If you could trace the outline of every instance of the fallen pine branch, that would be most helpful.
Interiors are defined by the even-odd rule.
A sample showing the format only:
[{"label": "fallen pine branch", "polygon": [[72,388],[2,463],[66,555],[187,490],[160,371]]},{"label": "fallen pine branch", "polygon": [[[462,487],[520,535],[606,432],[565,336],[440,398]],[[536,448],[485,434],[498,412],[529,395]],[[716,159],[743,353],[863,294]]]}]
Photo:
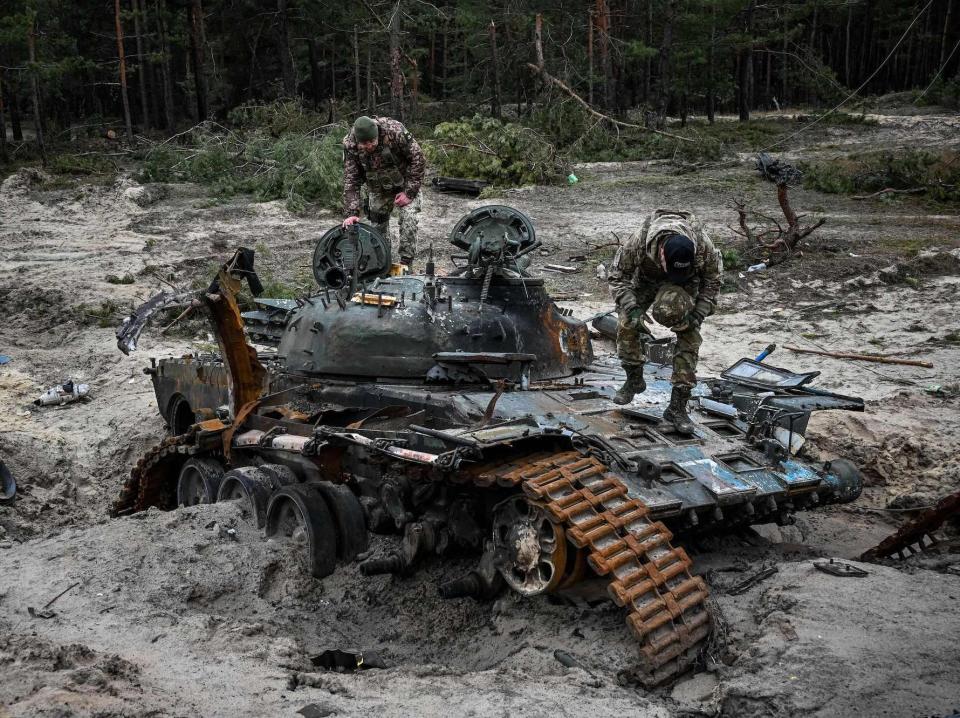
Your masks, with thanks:
[{"label": "fallen pine branch", "polygon": [[853,353],[824,351],[802,348],[785,344],[784,348],[793,352],[820,355],[834,358],[847,359],[880,363],[916,366],[927,368],[934,368],[933,363],[917,360],[905,359],[901,359],[890,357]]},{"label": "fallen pine branch", "polygon": [[562,91],[576,101],[591,115],[615,126],[648,132],[679,141],[694,143],[694,139],[670,133],[641,125],[621,121],[597,111],[571,88],[562,81],[548,73],[545,68],[539,67],[533,63],[527,63],[528,68],[542,77],[547,82]]},{"label": "fallen pine branch", "polygon": [[852,200],[865,200],[889,193],[894,194],[917,194],[926,191],[927,187],[917,187],[919,188],[904,189],[886,188],[877,192],[867,195],[862,195],[852,196]]}]

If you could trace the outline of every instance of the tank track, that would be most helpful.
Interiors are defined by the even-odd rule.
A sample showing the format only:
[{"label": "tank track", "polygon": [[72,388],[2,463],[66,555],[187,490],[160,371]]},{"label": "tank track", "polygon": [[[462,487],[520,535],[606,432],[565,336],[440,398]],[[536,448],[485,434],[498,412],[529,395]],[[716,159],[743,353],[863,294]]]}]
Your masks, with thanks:
[{"label": "tank track", "polygon": [[[626,621],[639,643],[639,665],[627,673],[644,686],[653,687],[682,674],[693,665],[711,630],[711,617],[706,605],[708,590],[702,578],[690,575],[692,562],[682,547],[671,547],[672,534],[662,522],[651,521],[644,503],[628,496],[628,487],[600,461],[575,451],[526,455],[504,462],[480,465],[453,473],[449,478],[456,483],[469,483],[481,488],[497,486],[519,489],[530,499],[543,505],[553,521],[562,526],[566,537],[574,546],[585,551],[589,565],[599,575],[608,579],[608,592],[614,603],[627,609]],[[169,480],[189,454],[196,452],[191,435],[168,438],[145,454],[132,470],[111,513],[115,516],[145,509],[151,505],[169,506],[175,487]]]},{"label": "tank track", "polygon": [[[960,514],[960,490],[940,499],[935,506],[923,512],[905,524],[896,532],[871,549],[861,554],[861,560],[870,561],[891,557],[895,554],[901,559],[905,558],[904,550],[912,554],[918,552],[912,546],[917,545],[921,551],[936,542],[931,535],[949,518]],[[924,538],[929,542],[925,545]]]},{"label": "tank track", "polygon": [[176,462],[181,464],[193,450],[194,437],[189,433],[164,439],[160,444],[149,450],[140,458],[121,488],[120,495],[111,507],[110,516],[115,517],[147,509],[150,505],[168,506],[172,508],[175,504],[176,483],[170,481],[169,464]]},{"label": "tank track", "polygon": [[691,561],[684,549],[671,547],[672,534],[662,522],[651,521],[645,503],[628,497],[628,487],[599,460],[574,452],[532,455],[497,465],[478,467],[466,472],[477,486],[497,485],[520,488],[528,498],[543,503],[552,519],[563,526],[571,544],[586,551],[588,563],[599,575],[609,579],[608,592],[615,603],[627,609],[626,621],[639,642],[640,665],[630,673],[642,684],[653,687],[679,675],[692,666],[711,631],[711,617],[707,607],[708,588],[702,578],[690,575]]}]

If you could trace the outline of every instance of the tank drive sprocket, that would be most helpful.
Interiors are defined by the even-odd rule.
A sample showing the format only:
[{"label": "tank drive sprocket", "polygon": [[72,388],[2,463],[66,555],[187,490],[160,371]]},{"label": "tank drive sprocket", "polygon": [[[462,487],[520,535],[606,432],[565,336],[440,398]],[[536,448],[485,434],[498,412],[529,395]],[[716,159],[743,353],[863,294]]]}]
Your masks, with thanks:
[{"label": "tank drive sprocket", "polygon": [[[711,630],[711,617],[707,607],[708,588],[702,578],[691,575],[692,562],[684,550],[671,545],[672,534],[662,522],[650,521],[644,502],[628,497],[628,487],[598,459],[573,451],[522,457],[504,463],[473,468],[468,473],[477,486],[516,486],[561,529],[574,548],[586,551],[588,564],[597,574],[609,580],[608,592],[614,603],[627,609],[626,621],[639,642],[640,664],[630,673],[641,683],[652,687],[685,672],[695,663],[700,649]],[[526,589],[555,580],[553,571],[539,573],[531,568],[528,572],[500,569],[506,580]],[[537,530],[529,536],[521,530],[515,538],[522,542],[539,540],[542,554],[556,561],[555,536],[535,520],[528,523]]]}]

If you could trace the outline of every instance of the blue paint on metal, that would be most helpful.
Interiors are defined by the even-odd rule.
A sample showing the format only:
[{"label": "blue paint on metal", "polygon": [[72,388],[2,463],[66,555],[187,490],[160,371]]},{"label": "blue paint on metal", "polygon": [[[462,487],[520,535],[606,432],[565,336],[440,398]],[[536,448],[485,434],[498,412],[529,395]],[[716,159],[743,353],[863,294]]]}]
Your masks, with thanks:
[{"label": "blue paint on metal", "polygon": [[818,483],[823,478],[819,473],[804,465],[791,459],[782,462],[783,471],[778,474],[779,478],[789,486],[801,486]]}]

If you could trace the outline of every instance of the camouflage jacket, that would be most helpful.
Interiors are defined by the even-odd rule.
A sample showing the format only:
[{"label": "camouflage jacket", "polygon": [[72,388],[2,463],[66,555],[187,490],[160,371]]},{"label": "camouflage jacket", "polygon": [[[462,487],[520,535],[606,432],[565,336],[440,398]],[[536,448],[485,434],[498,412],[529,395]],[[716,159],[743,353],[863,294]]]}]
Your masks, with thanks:
[{"label": "camouflage jacket", "polygon": [[659,259],[659,250],[663,239],[670,234],[682,234],[692,239],[695,245],[695,270],[692,277],[682,287],[696,300],[695,309],[704,316],[712,314],[717,304],[722,280],[723,267],[721,254],[714,246],[703,225],[692,212],[658,209],[648,216],[639,230],[633,233],[615,255],[609,277],[610,290],[619,310],[625,312],[638,305],[638,290],[652,290],[668,281]]},{"label": "camouflage jacket", "polygon": [[343,141],[344,185],[343,203],[345,216],[360,216],[360,188],[365,182],[371,192],[391,196],[402,191],[412,199],[419,193],[424,174],[426,162],[422,149],[407,129],[398,121],[384,117],[374,117],[379,127],[379,143],[375,151],[368,154],[359,148],[352,129]]}]

